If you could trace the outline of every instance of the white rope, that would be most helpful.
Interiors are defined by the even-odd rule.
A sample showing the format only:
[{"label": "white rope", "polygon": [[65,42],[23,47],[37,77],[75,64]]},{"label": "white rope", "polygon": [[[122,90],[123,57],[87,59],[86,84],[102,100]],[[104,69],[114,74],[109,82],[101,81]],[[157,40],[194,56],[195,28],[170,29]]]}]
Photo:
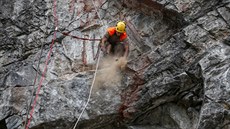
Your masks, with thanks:
[{"label": "white rope", "polygon": [[[75,129],[78,123],[81,118],[81,117],[85,110],[90,100],[90,99],[92,92],[93,87],[96,79],[96,75],[97,73],[100,60],[100,57],[101,53],[99,50],[98,59],[96,65],[96,67],[93,80],[92,83],[89,94],[87,101],[82,111],[75,124],[73,128],[74,129]],[[101,18],[100,17],[100,16],[95,5],[95,4],[94,0],[92,0],[92,2],[96,11],[97,14],[99,18],[103,25],[104,25]]]},{"label": "white rope", "polygon": [[90,99],[92,92],[92,91],[95,81],[98,68],[100,59],[100,53],[102,52],[99,52],[98,61],[97,59],[96,68],[94,75],[93,81],[91,86],[89,95],[86,103],[82,111],[75,124],[73,128],[74,129],[75,129],[79,121],[87,106],[90,100]]}]

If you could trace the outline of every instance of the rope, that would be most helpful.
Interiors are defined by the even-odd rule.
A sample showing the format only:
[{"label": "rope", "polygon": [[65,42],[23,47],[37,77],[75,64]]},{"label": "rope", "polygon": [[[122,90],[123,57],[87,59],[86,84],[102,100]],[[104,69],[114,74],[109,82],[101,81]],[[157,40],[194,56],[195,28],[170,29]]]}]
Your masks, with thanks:
[{"label": "rope", "polygon": [[33,114],[36,104],[38,97],[42,84],[43,80],[44,80],[45,74],[47,70],[48,63],[50,59],[53,46],[55,42],[57,29],[58,23],[58,21],[56,13],[56,6],[57,2],[58,1],[54,0],[53,4],[54,10],[54,15],[53,13],[54,17],[55,29],[52,41],[52,43],[49,50],[47,59],[46,59],[44,71],[43,70],[42,76],[40,80],[38,88],[36,94],[35,98],[33,102],[32,108],[30,112],[30,117],[26,126],[26,129],[28,129],[30,125],[31,119],[32,121]]},{"label": "rope", "polygon": [[[45,73],[46,73],[49,60],[50,60],[52,49],[56,39],[56,35],[57,31],[58,21],[56,13],[56,6],[57,2],[58,1],[54,0],[53,5],[54,19],[55,29],[51,45],[49,50],[47,59],[46,59],[44,71],[43,70],[42,76],[40,80],[38,88],[33,103],[30,113],[30,118],[28,119],[28,112],[27,115],[25,126],[26,124],[25,129],[28,129],[30,125],[31,121],[33,117],[33,112],[34,112],[40,90],[41,90],[42,83],[45,77]],[[96,69],[94,75],[93,81],[91,86],[89,96],[85,105],[77,121],[74,126],[74,129],[75,129],[79,121],[87,106],[90,100],[90,99],[92,92],[93,86],[95,82],[97,72],[99,64],[100,58],[100,54],[99,47],[96,54],[96,57],[95,55],[94,60],[98,58],[96,65]],[[68,36],[72,36],[70,37],[83,40],[96,41],[100,41],[100,39],[95,39],[83,38],[76,36],[71,35],[68,33],[63,32],[62,34]],[[35,85],[37,77],[37,73],[34,81],[34,85]],[[94,6],[97,13],[98,14],[99,14],[95,6],[95,3]],[[32,91],[33,92],[34,92],[35,87]],[[95,2],[92,0],[93,4]],[[31,100],[30,104],[30,106],[32,102]],[[101,21],[102,21],[100,17],[99,17]],[[27,124],[27,118],[28,120],[28,122]],[[31,94],[33,95],[33,93]]]},{"label": "rope", "polygon": [[[95,44],[95,41],[91,42],[91,49],[92,49],[93,60],[95,60],[98,59],[98,56],[99,56],[100,46],[98,45],[97,51],[96,51],[96,54],[95,54],[95,45],[94,44]],[[93,39],[95,39],[95,34],[93,35]],[[100,43],[99,43],[100,44]]]},{"label": "rope", "polygon": [[31,104],[32,104],[33,96],[35,89],[35,85],[37,80],[39,65],[40,67],[41,58],[43,51],[43,47],[44,43],[42,42],[40,55],[39,56],[39,60],[37,66],[36,70],[37,68],[36,74],[34,79],[33,88],[31,92],[31,98],[29,104],[27,104],[26,111],[27,111],[26,114],[25,127],[23,128],[26,128],[27,120],[28,120],[28,116]]},{"label": "rope", "polygon": [[82,61],[84,66],[87,65],[87,59],[86,46],[85,41],[83,41],[83,45],[82,54]]},{"label": "rope", "polygon": [[[93,38],[93,39],[88,38],[84,38],[76,36],[70,35],[69,32],[61,32],[63,35],[72,37],[73,38],[82,40],[95,41],[101,41],[101,39],[97,39]],[[96,60],[97,59],[99,55],[100,48],[99,45],[95,56],[94,55],[94,50],[93,52],[93,59]],[[92,46],[93,51],[94,49]]]},{"label": "rope", "polygon": [[70,35],[70,34],[66,32],[62,32],[63,35],[72,37],[73,38],[84,40],[95,41],[100,41],[102,39],[94,39],[84,38],[76,36]]},{"label": "rope", "polygon": [[[95,82],[96,76],[98,69],[100,58],[100,50],[98,53],[98,59],[96,65],[96,69],[94,75],[94,76],[90,90],[88,98],[86,103],[82,111],[75,124],[73,128],[74,129],[75,129],[78,123],[81,118],[81,117],[85,110],[90,100],[90,99],[92,92],[93,87]],[[97,13],[100,20],[101,21],[103,20],[101,19],[99,14],[97,10],[95,5],[94,0],[92,0],[92,2],[96,11],[96,13]]]},{"label": "rope", "polygon": [[94,55],[94,60],[96,60],[99,56],[100,50],[100,46],[98,45],[97,51],[95,57]]},{"label": "rope", "polygon": [[98,68],[100,59],[100,51],[99,53],[99,57],[96,64],[96,69],[94,75],[94,76],[90,90],[88,98],[86,103],[82,111],[75,124],[73,128],[74,129],[75,129],[79,121],[87,106],[90,100],[90,99],[92,92],[92,91],[95,81]]}]

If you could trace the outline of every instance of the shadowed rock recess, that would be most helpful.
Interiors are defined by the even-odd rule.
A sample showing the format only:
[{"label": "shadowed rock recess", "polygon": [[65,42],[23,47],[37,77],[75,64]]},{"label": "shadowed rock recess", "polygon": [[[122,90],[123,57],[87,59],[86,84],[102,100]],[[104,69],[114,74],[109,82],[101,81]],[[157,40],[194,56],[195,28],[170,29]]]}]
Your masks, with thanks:
[{"label": "shadowed rock recess", "polygon": [[[230,0],[57,0],[56,9],[58,21],[57,38],[53,47],[50,59],[33,114],[29,129],[72,129],[82,110],[87,100],[94,75],[96,62],[93,58],[97,50],[98,41],[82,40],[63,35],[62,32],[67,32],[71,35],[86,38],[101,38],[104,34],[107,27],[115,25],[118,20],[126,20],[130,44],[130,55],[126,69],[120,73],[111,73],[102,68],[98,72],[97,76],[103,75],[101,79],[96,78],[96,82],[92,92],[91,98],[76,128],[81,129],[230,129],[230,123],[230,33]],[[44,70],[48,52],[53,38],[55,28],[54,17],[54,1],[50,0],[0,0],[0,19],[0,129],[19,129],[24,128],[31,101],[37,93],[32,93],[33,87],[37,89]],[[112,75],[120,77],[115,79]]]}]

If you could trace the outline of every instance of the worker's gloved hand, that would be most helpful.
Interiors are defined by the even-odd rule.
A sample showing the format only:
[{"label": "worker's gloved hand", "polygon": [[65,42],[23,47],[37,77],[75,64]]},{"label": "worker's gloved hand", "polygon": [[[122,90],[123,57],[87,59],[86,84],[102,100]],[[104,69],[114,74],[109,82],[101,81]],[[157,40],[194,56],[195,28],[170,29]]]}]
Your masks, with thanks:
[{"label": "worker's gloved hand", "polygon": [[107,52],[105,46],[101,46],[101,48],[100,46],[101,50],[104,54],[105,55],[107,55]]},{"label": "worker's gloved hand", "polygon": [[100,47],[103,52],[107,50],[106,49],[105,46],[100,46]]}]

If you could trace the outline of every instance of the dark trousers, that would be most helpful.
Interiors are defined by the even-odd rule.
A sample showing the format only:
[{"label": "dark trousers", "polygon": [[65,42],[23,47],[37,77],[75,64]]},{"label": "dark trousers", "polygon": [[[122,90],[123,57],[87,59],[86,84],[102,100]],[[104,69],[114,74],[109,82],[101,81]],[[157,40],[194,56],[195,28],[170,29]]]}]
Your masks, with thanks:
[{"label": "dark trousers", "polygon": [[109,44],[110,46],[111,44],[110,55],[117,57],[122,57],[123,56],[125,52],[125,48],[124,44],[120,43],[121,42],[115,43],[111,43],[107,42],[106,44],[106,48],[108,48]]}]

